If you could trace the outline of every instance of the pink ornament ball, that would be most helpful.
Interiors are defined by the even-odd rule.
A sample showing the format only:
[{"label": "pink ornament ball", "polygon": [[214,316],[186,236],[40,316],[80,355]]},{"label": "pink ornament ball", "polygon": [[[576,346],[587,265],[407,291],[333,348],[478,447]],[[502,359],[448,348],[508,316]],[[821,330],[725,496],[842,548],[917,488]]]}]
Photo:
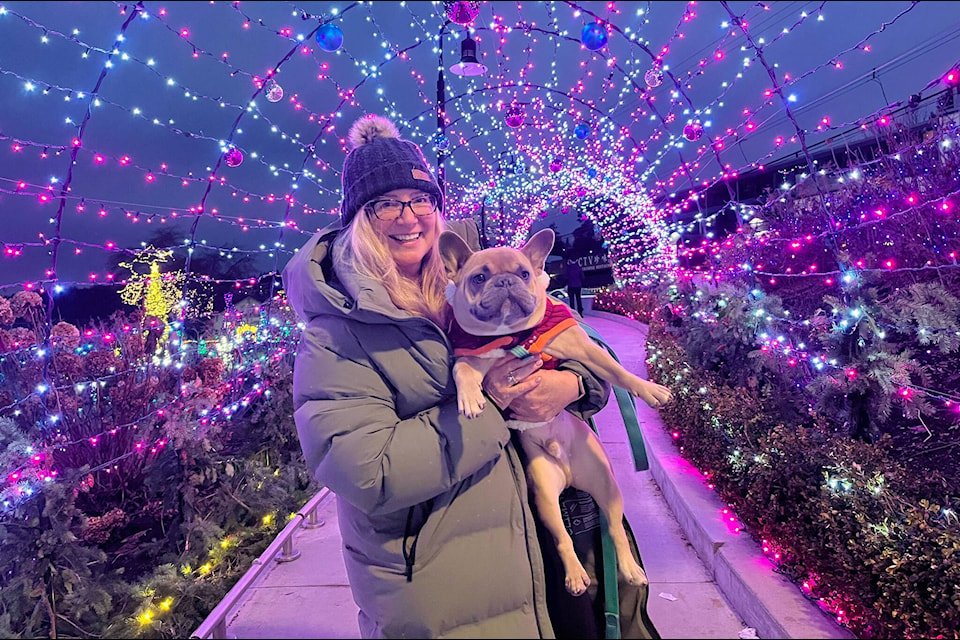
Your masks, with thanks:
[{"label": "pink ornament ball", "polygon": [[684,138],[691,142],[699,140],[703,133],[703,128],[701,124],[697,122],[686,125],[683,129],[683,134]]},{"label": "pink ornament ball", "polygon": [[243,153],[237,147],[232,147],[224,153],[224,161],[229,167],[234,168],[240,166],[244,159]]}]

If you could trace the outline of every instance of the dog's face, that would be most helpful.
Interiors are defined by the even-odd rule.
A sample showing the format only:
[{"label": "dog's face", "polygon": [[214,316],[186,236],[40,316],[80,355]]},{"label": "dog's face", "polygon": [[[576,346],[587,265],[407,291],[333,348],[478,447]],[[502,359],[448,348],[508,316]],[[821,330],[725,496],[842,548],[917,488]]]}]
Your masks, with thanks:
[{"label": "dog's face", "polygon": [[555,240],[554,232],[548,228],[537,232],[522,248],[498,247],[473,252],[457,234],[445,230],[439,238],[439,248],[449,278],[455,287],[448,295],[457,323],[468,333],[480,336],[493,336],[506,335],[534,327],[542,321],[545,310],[548,278],[544,275],[544,266]]}]

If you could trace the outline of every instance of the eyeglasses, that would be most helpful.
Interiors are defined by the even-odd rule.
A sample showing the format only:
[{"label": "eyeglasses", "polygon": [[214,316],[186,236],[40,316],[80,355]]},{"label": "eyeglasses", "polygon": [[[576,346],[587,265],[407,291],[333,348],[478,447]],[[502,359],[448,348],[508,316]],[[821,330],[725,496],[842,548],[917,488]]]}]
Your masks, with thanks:
[{"label": "eyeglasses", "polygon": [[402,215],[405,207],[409,206],[414,215],[418,217],[423,217],[431,215],[437,211],[437,200],[432,194],[422,194],[409,201],[403,201],[391,199],[379,199],[370,202],[364,206],[365,211],[383,221],[394,221]]}]

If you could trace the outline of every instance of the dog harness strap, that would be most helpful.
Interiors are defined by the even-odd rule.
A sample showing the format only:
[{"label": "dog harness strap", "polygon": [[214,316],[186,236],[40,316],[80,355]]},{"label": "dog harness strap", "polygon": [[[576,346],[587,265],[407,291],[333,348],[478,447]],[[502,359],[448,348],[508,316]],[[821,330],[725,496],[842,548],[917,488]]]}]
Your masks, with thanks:
[{"label": "dog harness strap", "polygon": [[563,331],[577,324],[577,322],[572,316],[557,324],[547,331],[537,337],[535,341],[526,349],[533,354],[541,353],[548,343],[557,335]]}]

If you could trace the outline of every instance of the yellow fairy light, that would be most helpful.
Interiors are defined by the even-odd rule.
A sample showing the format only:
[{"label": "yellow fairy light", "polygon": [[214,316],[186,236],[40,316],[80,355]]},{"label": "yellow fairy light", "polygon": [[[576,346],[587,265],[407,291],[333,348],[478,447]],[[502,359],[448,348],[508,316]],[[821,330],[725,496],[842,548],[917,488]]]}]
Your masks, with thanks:
[{"label": "yellow fairy light", "polygon": [[270,513],[263,516],[262,521],[263,525],[268,526],[268,525],[273,524],[272,523],[274,519],[274,514]]},{"label": "yellow fairy light", "polygon": [[213,568],[212,564],[210,563],[206,563],[200,567],[199,568],[200,573],[205,575],[211,572]]},{"label": "yellow fairy light", "polygon": [[158,605],[161,609],[165,611],[169,611],[172,606],[173,602],[173,597],[167,597]]},{"label": "yellow fairy light", "polygon": [[153,621],[153,614],[152,610],[146,610],[137,617],[137,621],[144,626],[151,624]]}]

